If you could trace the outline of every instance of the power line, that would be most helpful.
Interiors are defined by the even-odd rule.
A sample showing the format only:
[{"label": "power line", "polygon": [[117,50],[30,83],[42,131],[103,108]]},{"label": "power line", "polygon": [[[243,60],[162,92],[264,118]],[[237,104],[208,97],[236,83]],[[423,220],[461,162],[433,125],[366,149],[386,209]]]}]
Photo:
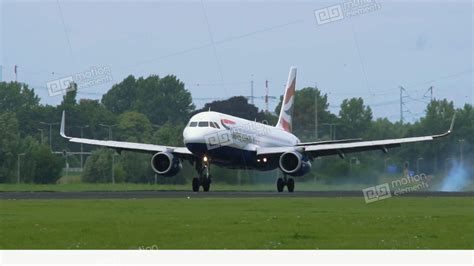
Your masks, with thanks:
[{"label": "power line", "polygon": [[[400,87],[400,123],[403,124],[404,120],[404,116],[403,118],[404,111],[403,107],[405,107],[404,99],[409,97],[404,87],[400,86],[399,89]],[[405,96],[404,94],[405,92]]]},{"label": "power line", "polygon": [[369,91],[370,95],[372,95],[372,91],[370,88],[369,83],[366,72],[364,62],[361,55],[359,46],[356,33],[354,26],[352,27],[353,33],[353,35],[356,46],[356,48],[361,66],[362,71],[364,76],[365,81],[367,90]]},{"label": "power line", "polygon": [[[222,83],[224,83],[223,73],[222,71],[222,67],[219,60],[216,47],[208,18],[205,8],[203,0],[201,0],[201,5],[203,12],[209,35],[209,36],[213,50],[214,55],[217,65],[220,77]],[[226,95],[228,95],[228,93],[226,88],[224,85],[224,90]]]}]

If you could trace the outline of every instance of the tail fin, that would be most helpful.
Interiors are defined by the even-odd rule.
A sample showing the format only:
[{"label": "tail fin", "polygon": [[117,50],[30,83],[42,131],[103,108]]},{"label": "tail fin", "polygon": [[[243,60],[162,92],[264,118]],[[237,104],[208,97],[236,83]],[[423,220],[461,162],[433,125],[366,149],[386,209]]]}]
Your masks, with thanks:
[{"label": "tail fin", "polygon": [[292,132],[292,118],[294,106],[295,91],[296,79],[296,74],[297,70],[296,67],[291,67],[290,70],[284,96],[281,109],[280,111],[278,123],[275,127],[279,128],[288,132]]}]

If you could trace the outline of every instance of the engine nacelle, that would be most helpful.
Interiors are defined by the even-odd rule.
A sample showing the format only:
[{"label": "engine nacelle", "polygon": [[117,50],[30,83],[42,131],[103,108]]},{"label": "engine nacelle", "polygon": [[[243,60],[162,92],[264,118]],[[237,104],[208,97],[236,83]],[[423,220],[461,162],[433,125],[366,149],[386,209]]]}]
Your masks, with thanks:
[{"label": "engine nacelle", "polygon": [[175,175],[181,170],[182,166],[181,161],[171,153],[167,152],[159,152],[154,155],[151,160],[151,166],[154,172],[160,175],[170,177]]},{"label": "engine nacelle", "polygon": [[303,176],[311,170],[311,163],[307,157],[296,151],[292,151],[284,153],[280,156],[279,165],[280,169],[285,173],[291,176]]}]

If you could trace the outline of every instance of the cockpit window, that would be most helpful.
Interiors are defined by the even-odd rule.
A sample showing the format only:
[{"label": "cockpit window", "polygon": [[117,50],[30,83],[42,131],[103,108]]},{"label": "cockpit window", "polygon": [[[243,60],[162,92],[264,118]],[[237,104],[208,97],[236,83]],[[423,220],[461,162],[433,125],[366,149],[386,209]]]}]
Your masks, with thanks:
[{"label": "cockpit window", "polygon": [[198,123],[198,126],[201,127],[209,127],[209,122],[205,121],[202,121]]},{"label": "cockpit window", "polygon": [[197,126],[197,122],[191,122],[189,125],[189,127],[196,127]]},{"label": "cockpit window", "polygon": [[216,128],[215,124],[213,123],[215,122],[210,122],[210,126],[213,128]]},{"label": "cockpit window", "polygon": [[219,123],[214,122],[213,123],[217,129],[220,129],[219,125],[217,124]]}]

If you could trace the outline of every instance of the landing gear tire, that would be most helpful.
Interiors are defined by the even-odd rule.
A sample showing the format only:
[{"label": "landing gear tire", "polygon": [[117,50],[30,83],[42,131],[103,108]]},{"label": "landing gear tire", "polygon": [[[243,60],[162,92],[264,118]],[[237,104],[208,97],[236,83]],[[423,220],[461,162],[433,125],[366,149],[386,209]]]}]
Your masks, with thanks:
[{"label": "landing gear tire", "polygon": [[195,162],[195,168],[199,176],[192,179],[192,188],[194,192],[199,192],[199,190],[201,186],[203,187],[203,191],[207,192],[210,190],[210,186],[212,182],[210,172],[210,165],[208,161],[202,161],[204,162],[198,161]]},{"label": "landing gear tire", "polygon": [[211,181],[210,177],[208,178],[204,178],[202,182],[202,186],[204,191],[207,192],[211,189],[210,188]]},{"label": "landing gear tire", "polygon": [[200,181],[199,178],[195,177],[194,179],[193,177],[192,184],[192,189],[194,192],[198,192],[199,190],[200,185]]},{"label": "landing gear tire", "polygon": [[287,186],[288,192],[294,192],[295,184],[294,180],[293,178],[289,178],[287,181]]},{"label": "landing gear tire", "polygon": [[279,192],[283,192],[283,191],[285,184],[285,180],[284,182],[283,178],[278,178],[277,183],[277,191]]}]

